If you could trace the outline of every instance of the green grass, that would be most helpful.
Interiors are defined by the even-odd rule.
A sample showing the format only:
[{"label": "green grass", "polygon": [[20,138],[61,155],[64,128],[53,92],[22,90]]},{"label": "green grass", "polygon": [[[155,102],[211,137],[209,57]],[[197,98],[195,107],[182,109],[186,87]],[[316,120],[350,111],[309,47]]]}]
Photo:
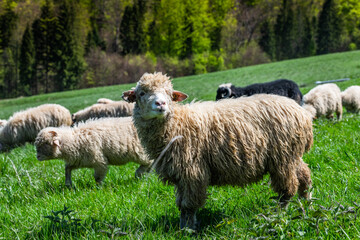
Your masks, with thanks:
[{"label": "green grass", "polygon": [[[310,202],[294,200],[285,211],[277,209],[277,202],[270,198],[276,195],[269,187],[269,178],[245,188],[233,187],[210,187],[207,203],[198,213],[198,218],[201,222],[201,231],[195,235],[179,230],[179,212],[176,207],[173,187],[162,184],[153,173],[140,180],[134,178],[136,164],[130,164],[119,167],[111,167],[103,185],[99,187],[95,185],[92,170],[84,169],[74,171],[73,176],[74,189],[65,188],[64,163],[59,160],[40,162],[36,160],[34,147],[30,144],[14,149],[8,153],[0,154],[0,239],[107,239],[111,238],[140,239],[165,239],[188,238],[211,239],[217,238],[234,239],[255,239],[263,237],[278,239],[288,239],[297,237],[307,239],[360,239],[360,199],[360,116],[344,112],[344,121],[338,122],[320,118],[314,122],[314,144],[310,152],[304,155],[304,161],[308,163],[312,171],[313,187],[312,191],[314,200]],[[218,84],[229,82],[239,86],[283,78],[291,79],[303,86],[301,90],[305,93],[313,87],[315,81],[351,77],[350,81],[338,83],[342,90],[351,85],[360,85],[360,51],[349,52],[273,63],[214,73],[174,79],[175,88],[190,95],[189,101],[195,98],[199,100],[214,100]],[[45,103],[59,103],[74,112],[91,104],[101,97],[120,99],[122,91],[129,89],[136,84],[121,85],[50,94],[0,101],[0,119],[7,118],[15,111]]]}]

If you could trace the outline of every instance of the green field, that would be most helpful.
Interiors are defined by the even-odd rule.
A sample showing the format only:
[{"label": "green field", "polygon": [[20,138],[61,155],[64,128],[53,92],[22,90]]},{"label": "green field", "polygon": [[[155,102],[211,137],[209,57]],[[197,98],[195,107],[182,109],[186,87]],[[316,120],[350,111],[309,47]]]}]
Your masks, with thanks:
[{"label": "green field", "polygon": [[[173,186],[162,185],[154,172],[139,180],[133,178],[137,166],[133,164],[117,167],[111,167],[102,186],[96,186],[92,175],[94,171],[87,169],[73,171],[73,190],[65,187],[64,163],[60,160],[41,162],[37,161],[34,147],[30,144],[0,155],[0,239],[174,239],[178,238],[221,239],[288,239],[292,238],[317,239],[360,239],[360,115],[348,114],[345,109],[343,119],[339,122],[320,118],[314,121],[314,144],[310,152],[304,155],[304,161],[308,163],[312,171],[313,189],[313,200],[310,202],[294,198],[286,210],[277,209],[277,202],[271,198],[277,195],[269,188],[269,178],[265,177],[261,182],[244,188],[234,187],[210,187],[207,203],[198,213],[201,229],[196,235],[179,229],[179,212],[176,207]],[[175,88],[190,95],[188,102],[194,99],[201,100],[215,100],[217,86],[222,83],[230,82],[238,86],[284,78],[291,79],[302,85],[301,89],[304,94],[315,86],[315,81],[338,79],[348,77],[350,81],[337,83],[342,90],[351,85],[360,85],[360,51],[326,55],[254,66],[220,72],[174,79]],[[122,91],[130,89],[136,84],[122,85],[57,93],[0,101],[0,119],[8,118],[16,111],[45,103],[59,103],[73,112],[92,104],[101,96],[116,100],[121,98]],[[64,210],[64,205],[72,211]]]}]

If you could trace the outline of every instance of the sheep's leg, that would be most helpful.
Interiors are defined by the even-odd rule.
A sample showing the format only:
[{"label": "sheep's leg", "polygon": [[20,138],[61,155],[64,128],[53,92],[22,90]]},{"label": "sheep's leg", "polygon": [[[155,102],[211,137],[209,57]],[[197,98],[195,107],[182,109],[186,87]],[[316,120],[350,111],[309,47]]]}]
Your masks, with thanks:
[{"label": "sheep's leg", "polygon": [[277,171],[271,172],[270,171],[272,189],[279,194],[279,198],[280,206],[282,207],[286,207],[288,203],[288,202],[296,193],[298,189],[299,183],[295,168],[288,165],[282,169],[283,170],[279,169]]},{"label": "sheep's leg", "polygon": [[307,164],[301,160],[301,162],[298,167],[297,170],[297,175],[299,182],[299,186],[298,191],[299,197],[301,197],[307,199],[311,199],[311,194],[309,191],[309,190],[311,187],[312,182],[311,177],[310,170]]},{"label": "sheep's leg", "polygon": [[176,190],[177,199],[176,197],[176,203],[181,213],[180,220],[180,228],[189,228],[195,230],[197,229],[196,213],[199,208],[204,205],[207,196],[206,189],[206,185],[200,185],[196,186],[193,182],[189,183],[182,183],[177,185]]},{"label": "sheep's leg", "polygon": [[94,168],[94,177],[97,184],[101,184],[106,175],[108,170],[107,166],[99,166]]},{"label": "sheep's leg", "polygon": [[343,108],[341,103],[340,102],[337,106],[336,115],[337,115],[337,119],[339,122],[342,118]]},{"label": "sheep's leg", "polygon": [[150,166],[148,165],[142,165],[136,170],[135,175],[136,178],[141,178],[144,174],[145,173],[149,172],[150,168]]},{"label": "sheep's leg", "polygon": [[65,185],[69,187],[73,186],[72,185],[71,173],[74,168],[71,166],[67,164],[65,166]]}]

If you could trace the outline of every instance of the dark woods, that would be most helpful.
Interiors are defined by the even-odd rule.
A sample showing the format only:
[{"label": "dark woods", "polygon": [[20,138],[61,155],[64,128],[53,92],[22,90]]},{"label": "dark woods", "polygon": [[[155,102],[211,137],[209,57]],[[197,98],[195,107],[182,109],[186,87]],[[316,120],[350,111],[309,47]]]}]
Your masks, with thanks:
[{"label": "dark woods", "polygon": [[356,49],[360,47],[360,3],[356,0],[203,0],[196,1],[186,0],[177,1],[173,0],[33,0],[5,0],[0,3],[0,98],[5,98],[91,87],[133,82],[137,81],[144,72],[163,71],[174,77],[228,69],[267,62]]}]

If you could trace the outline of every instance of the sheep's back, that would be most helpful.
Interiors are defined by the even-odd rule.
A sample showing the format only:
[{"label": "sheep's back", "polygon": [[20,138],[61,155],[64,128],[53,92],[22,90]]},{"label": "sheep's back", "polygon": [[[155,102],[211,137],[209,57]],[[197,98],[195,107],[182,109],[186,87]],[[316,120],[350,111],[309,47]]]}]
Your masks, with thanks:
[{"label": "sheep's back", "polygon": [[174,110],[173,119],[165,129],[169,130],[165,133],[166,143],[179,134],[184,137],[174,142],[172,149],[164,159],[173,159],[173,165],[161,164],[158,170],[164,176],[176,174],[177,168],[183,166],[193,166],[194,172],[201,168],[204,175],[215,176],[210,180],[212,184],[243,184],[256,181],[262,178],[265,172],[274,167],[281,169],[299,160],[305,151],[309,150],[312,144],[312,127],[311,118],[308,113],[304,110],[294,101],[285,97],[260,94],[251,97],[223,100],[216,102],[208,102],[196,103],[183,106],[177,106]]},{"label": "sheep's back", "polygon": [[71,123],[71,115],[68,109],[60,105],[56,104],[46,104],[15,113],[9,120],[2,130],[3,139],[7,139],[7,144],[19,144],[24,143],[28,141],[34,141],[37,135],[43,128],[50,127],[56,127],[64,125],[68,127]]}]

